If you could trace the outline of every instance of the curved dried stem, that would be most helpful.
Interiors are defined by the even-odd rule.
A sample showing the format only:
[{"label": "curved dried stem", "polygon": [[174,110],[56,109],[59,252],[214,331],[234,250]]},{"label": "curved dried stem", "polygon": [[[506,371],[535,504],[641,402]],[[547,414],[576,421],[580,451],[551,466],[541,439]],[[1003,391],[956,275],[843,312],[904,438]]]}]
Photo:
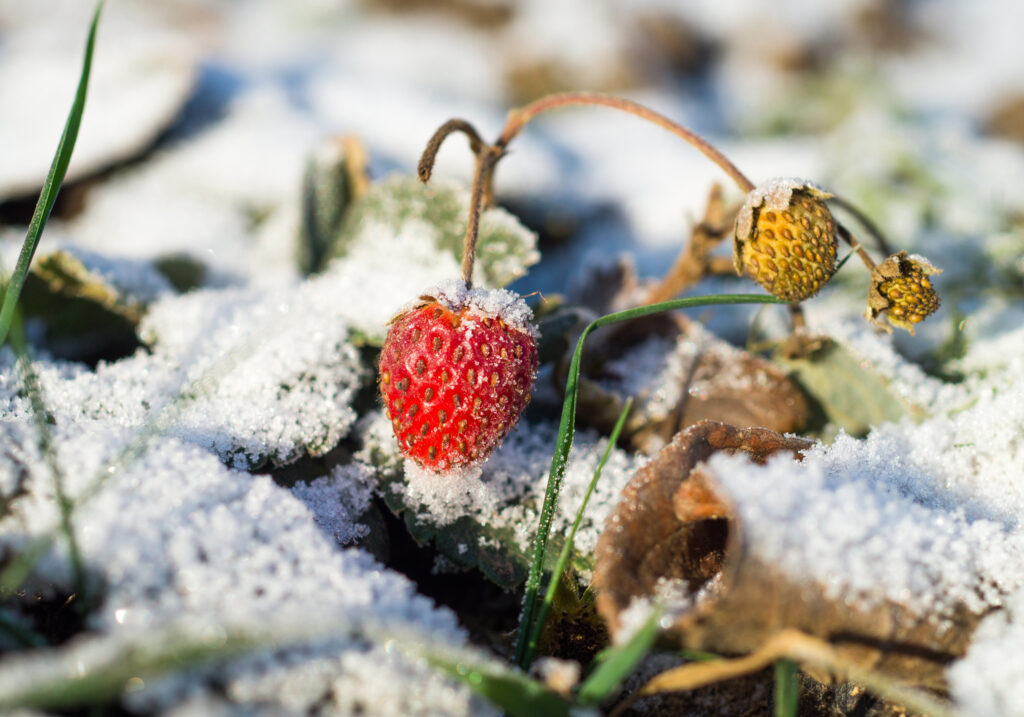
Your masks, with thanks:
[{"label": "curved dried stem", "polygon": [[621,703],[610,713],[613,717],[623,714],[628,707],[643,697],[659,693],[694,689],[760,671],[780,659],[790,659],[800,664],[828,671],[845,680],[857,683],[882,698],[904,706],[913,712],[934,717],[952,717],[956,714],[948,704],[919,689],[912,688],[886,675],[860,667],[846,657],[831,644],[796,630],[782,630],[755,652],[745,657],[690,663],[659,674]]},{"label": "curved dried stem", "polygon": [[828,200],[830,203],[834,204],[852,216],[858,223],[862,225],[875,240],[880,251],[886,256],[892,256],[895,252],[890,243],[878,226],[861,210],[855,205],[843,197],[839,196],[833,194]]},{"label": "curved dried stem", "polygon": [[417,167],[417,175],[422,182],[426,183],[430,180],[438,151],[448,136],[456,132],[461,132],[468,138],[471,150],[478,158],[485,144],[474,126],[467,121],[459,118],[453,118],[441,125],[430,138],[422,154]]},{"label": "curved dried stem", "polygon": [[754,184],[729,160],[716,148],[700,136],[663,115],[635,102],[626,99],[599,93],[581,92],[569,92],[549,95],[521,108],[513,110],[509,113],[506,125],[496,145],[502,149],[536,116],[547,111],[569,106],[592,105],[604,106],[626,112],[653,123],[680,137],[701,152],[724,171],[745,194],[754,189]]}]

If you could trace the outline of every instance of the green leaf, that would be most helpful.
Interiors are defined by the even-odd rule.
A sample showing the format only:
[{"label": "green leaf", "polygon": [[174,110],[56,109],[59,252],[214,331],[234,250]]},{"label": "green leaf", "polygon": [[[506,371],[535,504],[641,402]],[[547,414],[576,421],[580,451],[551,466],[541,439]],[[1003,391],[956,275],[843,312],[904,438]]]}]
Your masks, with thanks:
[{"label": "green leaf", "polygon": [[569,717],[571,704],[540,682],[522,673],[511,670],[501,670],[495,667],[469,663],[465,660],[456,661],[435,655],[425,654],[425,659],[432,665],[467,685],[471,689],[513,717]]},{"label": "green leaf", "polygon": [[[434,245],[438,251],[447,253],[460,263],[468,208],[468,192],[442,183],[423,184],[412,176],[394,176],[372,185],[364,196],[352,204],[327,252],[327,259],[346,256],[356,243],[363,241],[364,227],[382,223],[398,234],[405,225],[416,224],[430,226]],[[515,217],[501,209],[493,208],[482,212],[476,254],[476,277],[479,284],[491,288],[500,288],[525,274],[527,268],[540,258],[536,250],[536,235],[521,225]],[[396,262],[401,263],[402,257],[393,257]]]},{"label": "green leaf", "polygon": [[580,705],[589,706],[599,705],[615,693],[648,653],[660,631],[659,622],[661,615],[660,610],[655,609],[644,624],[626,643],[605,649],[595,660],[596,666],[580,687],[576,700]]},{"label": "green leaf", "polygon": [[91,69],[96,32],[103,4],[100,0],[94,13],[88,35],[79,82],[69,114],[53,160],[38,200],[13,274],[7,285],[0,311],[0,346],[6,341],[13,319],[16,306],[37,246],[60,189],[70,161],[80,126],[85,103]]},{"label": "green leaf", "polygon": [[811,397],[819,404],[827,419],[853,436],[863,436],[874,426],[886,422],[897,421],[904,416],[917,410],[891,392],[884,380],[844,346],[829,340],[824,346],[805,358],[793,359],[777,358],[778,362],[785,367]]}]

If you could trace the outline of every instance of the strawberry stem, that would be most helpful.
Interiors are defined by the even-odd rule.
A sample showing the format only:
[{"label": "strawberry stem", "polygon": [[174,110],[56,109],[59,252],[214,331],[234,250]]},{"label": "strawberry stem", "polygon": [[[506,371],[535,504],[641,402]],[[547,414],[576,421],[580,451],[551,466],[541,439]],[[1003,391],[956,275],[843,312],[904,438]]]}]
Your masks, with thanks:
[{"label": "strawberry stem", "polygon": [[465,233],[462,266],[462,277],[467,288],[472,288],[472,276],[475,259],[475,252],[479,229],[479,222],[485,195],[489,194],[490,178],[494,166],[503,153],[498,147],[491,145],[484,145],[477,155],[476,168],[471,193],[469,211]]},{"label": "strawberry stem", "polygon": [[544,112],[562,107],[580,105],[595,105],[608,107],[629,113],[655,124],[683,139],[717,165],[732,179],[743,192],[747,193],[754,189],[754,184],[729,160],[716,148],[697,134],[666,117],[642,105],[626,99],[599,93],[583,92],[568,92],[549,95],[509,113],[506,125],[496,145],[503,150],[514,137],[535,117]]},{"label": "strawberry stem", "polygon": [[439,127],[428,141],[417,167],[417,175],[421,182],[426,183],[430,180],[435,163],[437,154],[447,137],[456,132],[461,132],[468,138],[471,150],[478,158],[485,144],[474,126],[467,121],[459,118],[452,118]]}]

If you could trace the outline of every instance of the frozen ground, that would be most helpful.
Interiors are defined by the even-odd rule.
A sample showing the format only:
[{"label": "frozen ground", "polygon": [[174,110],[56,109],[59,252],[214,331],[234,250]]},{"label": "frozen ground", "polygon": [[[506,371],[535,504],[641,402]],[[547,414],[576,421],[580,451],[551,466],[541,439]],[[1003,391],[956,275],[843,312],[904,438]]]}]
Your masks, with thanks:
[{"label": "frozen ground", "polygon": [[[122,705],[142,713],[486,714],[489,704],[425,665],[421,647],[488,660],[452,611],[417,593],[417,584],[367,552],[382,497],[398,501],[433,531],[470,517],[478,544],[448,555],[529,550],[557,429],[549,416],[529,417],[481,472],[440,483],[402,468],[372,394],[372,349],[395,310],[459,269],[443,223],[403,217],[385,201],[347,236],[346,250],[320,273],[304,277],[299,264],[303,179],[308,160],[341,134],[357,136],[368,150],[372,178],[411,173],[430,133],[448,117],[465,117],[494,139],[509,108],[547,88],[617,90],[709,136],[753,180],[803,176],[860,204],[899,248],[926,255],[944,272],[934,279],[944,305],[911,336],[879,333],[863,320],[868,275],[853,261],[806,309],[811,330],[835,338],[908,409],[906,418],[817,447],[798,471],[726,460],[713,463],[766,560],[794,575],[828,582],[838,601],[898,600],[940,622],[961,605],[986,613],[966,657],[949,668],[952,701],[966,715],[1022,715],[1024,447],[1024,146],[992,119],[1024,93],[1016,34],[1024,13],[1016,2],[889,4],[860,0],[829,4],[721,2],[696,10],[672,2],[524,3],[472,0],[441,10],[398,11],[370,2],[109,1],[100,28],[95,75],[69,179],[82,180],[48,225],[38,256],[64,249],[132,322],[132,348],[94,364],[66,356],[43,315],[27,322],[56,461],[48,461],[11,349],[0,350],[0,564],[9,565],[39,539],[58,535],[54,469],[79,505],[73,518],[94,603],[69,641],[45,650],[8,650],[0,663],[0,701],[69,674],[95,674],[147,650],[241,649],[246,655],[131,684]],[[589,257],[629,253],[644,279],[661,275],[704,210],[709,185],[726,177],[676,138],[608,109],[587,108],[545,116],[516,139],[496,175],[497,198],[522,216],[495,209],[484,224],[499,240],[480,280],[547,296],[563,293]],[[0,148],[0,224],[0,263],[11,269],[25,231],[24,198],[36,189],[53,151],[74,85],[89,10],[79,1],[0,2]],[[620,489],[645,458],[616,448],[576,542],[589,553]],[[66,544],[58,538],[28,574],[26,593],[52,603],[77,589]],[[712,331],[742,345],[753,319],[769,338],[785,330],[782,310],[727,307],[698,314]],[[584,430],[572,457],[555,530],[569,526],[606,439]],[[457,136],[440,152],[435,186],[463,206],[473,161]],[[704,282],[693,293],[758,290],[743,279]],[[278,469],[296,461],[317,467],[289,483]],[[173,284],[168,265],[192,267],[187,290]],[[7,611],[16,624],[30,623],[28,603],[15,601]],[[536,392],[542,406],[559,400],[547,383]],[[686,59],[697,44],[712,48],[704,59]],[[669,33],[647,37],[652,20]]]}]

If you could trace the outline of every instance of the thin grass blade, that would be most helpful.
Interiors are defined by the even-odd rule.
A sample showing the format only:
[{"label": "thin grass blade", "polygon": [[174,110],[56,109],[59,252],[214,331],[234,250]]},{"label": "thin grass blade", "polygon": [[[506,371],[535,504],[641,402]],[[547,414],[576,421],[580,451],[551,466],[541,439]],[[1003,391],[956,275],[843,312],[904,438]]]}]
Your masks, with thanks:
[{"label": "thin grass blade", "polygon": [[60,466],[50,426],[42,388],[29,355],[18,312],[14,312],[10,336],[10,345],[15,354],[23,388],[29,400],[33,416],[40,449],[50,471],[54,487],[54,493],[60,516],[60,530],[67,544],[72,568],[74,588],[79,598],[78,605],[88,606],[88,588],[83,559],[75,533],[72,518],[74,505],[64,489],[64,474]]},{"label": "thin grass blade", "polygon": [[525,659],[527,663],[531,663],[556,594],[559,581],[566,571],[574,546],[574,539],[582,520],[593,492],[622,430],[632,407],[633,399],[629,397],[608,439],[608,443],[597,466],[561,552],[551,577],[537,616],[527,648]]},{"label": "thin grass blade", "polygon": [[737,295],[715,295],[683,298],[635,308],[603,316],[587,326],[578,339],[570,366],[556,445],[535,540],[529,575],[527,580],[514,660],[523,669],[528,669],[527,650],[538,606],[538,595],[546,553],[547,543],[567,462],[573,439],[580,367],[584,342],[594,329],[667,311],[713,305],[742,304],[781,304],[787,302],[770,295],[741,294]]},{"label": "thin grass blade", "polygon": [[69,114],[53,160],[39,197],[13,274],[7,285],[0,311],[0,347],[7,338],[14,316],[14,312],[33,257],[45,225],[49,217],[67,171],[78,134],[84,109],[90,74],[97,27],[103,4],[100,0],[94,13],[87,39],[79,82]]},{"label": "thin grass blade", "polygon": [[800,690],[799,666],[793,660],[784,660],[776,661],[774,669],[774,717],[796,717]]},{"label": "thin grass blade", "polygon": [[425,655],[425,659],[432,665],[465,684],[472,690],[513,717],[569,717],[571,704],[542,683],[521,673],[510,670],[498,672],[490,668],[486,669],[436,656]]}]

